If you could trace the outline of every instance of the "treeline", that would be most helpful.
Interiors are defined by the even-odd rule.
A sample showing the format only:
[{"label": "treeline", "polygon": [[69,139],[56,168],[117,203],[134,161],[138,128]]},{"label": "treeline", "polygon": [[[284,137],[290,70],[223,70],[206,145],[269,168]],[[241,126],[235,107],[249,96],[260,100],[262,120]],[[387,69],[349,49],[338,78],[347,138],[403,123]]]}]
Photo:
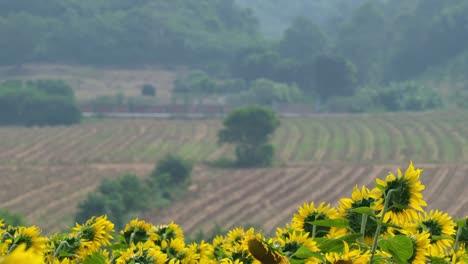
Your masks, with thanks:
[{"label": "treeline", "polygon": [[236,6],[232,0],[200,0],[195,2],[186,0],[171,1],[161,0],[98,0],[94,1],[58,0],[13,0],[0,2],[0,64],[18,64],[34,61],[77,63],[99,65],[111,65],[134,66],[146,63],[171,64],[183,64],[212,63],[226,60],[231,57],[233,51],[259,38],[256,33],[257,21],[249,11]]},{"label": "treeline", "polygon": [[74,93],[68,84],[59,80],[45,80],[27,81],[13,80],[0,83],[0,125],[25,125],[29,126],[36,125],[68,125],[80,122],[81,113],[76,104]]},{"label": "treeline", "polygon": [[[273,102],[304,102],[316,105],[319,111],[371,111],[375,109],[400,111],[440,107],[444,101],[464,105],[468,98],[467,87],[457,83],[464,83],[468,69],[468,2],[464,0],[380,0],[371,0],[289,1],[241,0],[202,0],[195,2],[188,0],[169,1],[159,0],[106,0],[86,1],[38,0],[33,3],[26,0],[0,1],[0,64],[19,64],[27,62],[53,62],[101,65],[134,66],[153,64],[169,66],[182,65],[198,70],[180,78],[174,85],[177,96],[202,98],[213,95],[229,96],[228,100],[265,104]],[[407,103],[396,103],[397,107],[376,104],[389,93],[407,92],[418,100],[431,102],[414,107]],[[278,14],[278,21],[291,23],[275,38],[261,36],[258,17],[262,24],[274,24],[274,17],[264,14]],[[437,83],[445,80],[450,88],[442,94]],[[373,102],[359,107],[354,106],[368,101]]]}]

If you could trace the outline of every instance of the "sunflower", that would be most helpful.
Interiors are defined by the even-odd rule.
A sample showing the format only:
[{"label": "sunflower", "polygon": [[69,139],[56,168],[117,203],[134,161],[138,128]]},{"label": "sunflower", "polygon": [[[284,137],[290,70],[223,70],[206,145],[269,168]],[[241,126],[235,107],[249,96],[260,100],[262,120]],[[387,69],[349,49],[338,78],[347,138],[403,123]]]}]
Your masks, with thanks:
[{"label": "sunflower", "polygon": [[427,253],[428,248],[429,250],[431,240],[430,239],[430,233],[426,231],[418,232],[414,232],[406,230],[401,230],[402,234],[407,235],[405,236],[409,237],[412,242],[413,246],[413,253],[412,257],[408,260],[408,263],[415,264],[426,264],[428,260]]},{"label": "sunflower", "polygon": [[247,247],[241,243],[237,243],[233,244],[231,243],[227,243],[225,244],[224,245],[224,249],[227,255],[223,260],[229,262],[228,260],[232,260],[232,263],[237,263],[235,262],[246,264],[259,263],[250,253]]},{"label": "sunflower", "polygon": [[154,226],[144,221],[140,221],[137,219],[133,219],[125,226],[124,230],[120,232],[124,239],[127,244],[142,242],[146,242],[150,237],[150,235],[157,229]]},{"label": "sunflower", "polygon": [[228,242],[230,242],[233,244],[238,244],[242,243],[246,234],[245,230],[242,228],[234,228],[227,233],[226,237]]},{"label": "sunflower", "polygon": [[[414,169],[412,161],[404,174],[399,169],[396,176],[392,173],[389,174],[385,180],[376,179],[377,187],[381,191],[381,195],[379,199],[377,199],[375,208],[381,211],[380,214],[383,214],[384,204],[388,202],[388,207],[385,213],[384,222],[390,221],[392,223],[398,225],[407,222],[412,222],[417,216],[417,211],[423,211],[422,206],[426,206],[427,204],[423,199],[421,191],[425,188],[419,180],[421,169]],[[390,198],[388,196],[391,191]]]},{"label": "sunflower", "polygon": [[163,240],[184,239],[183,231],[181,227],[173,222],[169,223],[171,224],[165,225],[159,225],[155,227],[153,234],[151,234],[150,239],[155,242],[156,245],[160,245]]},{"label": "sunflower", "polygon": [[82,244],[87,246],[85,247],[90,247],[89,250],[92,251],[96,251],[102,246],[106,246],[110,245],[110,239],[114,239],[111,234],[114,230],[114,224],[107,219],[107,216],[103,216],[90,218],[84,225],[76,224],[71,233],[72,236],[76,236],[82,239],[86,242],[91,242]]},{"label": "sunflower", "polygon": [[368,250],[363,253],[362,254],[361,250],[357,249],[350,250],[347,242],[343,241],[344,245],[344,249],[343,252],[330,252],[325,254],[325,258],[327,262],[327,263],[332,264],[347,263],[358,264],[365,264],[369,263],[371,256],[371,255]]},{"label": "sunflower", "polygon": [[42,255],[37,252],[32,248],[27,246],[27,243],[23,243],[17,246],[10,254],[4,257],[0,258],[0,263],[3,264],[44,264],[44,260]]},{"label": "sunflower", "polygon": [[[361,227],[363,215],[355,212],[349,211],[360,207],[368,207],[372,208],[376,199],[380,198],[379,191],[377,188],[370,190],[366,187],[364,185],[360,191],[357,185],[356,185],[353,190],[351,198],[342,198],[338,203],[338,211],[341,217],[345,218],[349,223],[350,228],[354,233],[358,233],[361,231]],[[377,222],[374,220],[368,217],[365,232],[365,242],[371,243],[375,234],[377,227]],[[385,232],[386,227],[382,227],[385,229],[383,231]]]},{"label": "sunflower", "polygon": [[452,237],[455,233],[455,224],[452,219],[449,215],[437,210],[432,210],[428,213],[424,211],[424,215],[419,215],[417,223],[419,232],[426,231],[430,234],[430,246],[428,250],[429,256],[441,257],[445,255],[445,251],[452,246],[454,241]]},{"label": "sunflower", "polygon": [[260,238],[254,237],[248,240],[248,247],[249,251],[253,257],[263,263],[282,264],[288,264],[289,262],[286,257]]},{"label": "sunflower", "polygon": [[118,256],[115,260],[115,264],[120,264],[143,263],[149,263],[162,264],[167,263],[168,259],[167,255],[157,249],[153,242],[149,241],[143,243],[141,242],[136,244],[131,244],[130,247],[123,251],[118,252]]},{"label": "sunflower", "polygon": [[186,255],[184,250],[185,248],[185,242],[184,240],[180,238],[175,238],[177,239],[167,240],[162,240],[161,243],[161,251],[167,255],[169,259],[179,260],[183,259]]},{"label": "sunflower", "polygon": [[42,252],[44,250],[45,244],[47,240],[46,238],[40,237],[40,229],[34,226],[28,227],[19,226],[21,227],[12,228],[15,230],[14,239],[15,243],[11,245],[10,249],[12,246],[16,246],[23,243],[26,244],[26,249],[30,249],[34,250],[38,252]]},{"label": "sunflower", "polygon": [[311,222],[320,220],[335,219],[339,218],[339,214],[335,208],[330,208],[330,204],[325,205],[325,203],[321,203],[316,209],[314,202],[309,203],[311,204],[305,203],[299,209],[297,214],[294,214],[292,221],[292,228],[307,233],[312,237],[339,237],[346,234],[347,230],[342,228],[318,226],[314,226]]},{"label": "sunflower", "polygon": [[[319,252],[319,249],[316,242],[310,237],[308,233],[306,233],[299,231],[291,231],[286,235],[276,238],[273,243],[279,245],[279,251],[283,253],[288,259],[295,254],[299,248],[303,247],[315,252]],[[311,257],[306,260],[313,263],[317,261],[317,259]]]}]

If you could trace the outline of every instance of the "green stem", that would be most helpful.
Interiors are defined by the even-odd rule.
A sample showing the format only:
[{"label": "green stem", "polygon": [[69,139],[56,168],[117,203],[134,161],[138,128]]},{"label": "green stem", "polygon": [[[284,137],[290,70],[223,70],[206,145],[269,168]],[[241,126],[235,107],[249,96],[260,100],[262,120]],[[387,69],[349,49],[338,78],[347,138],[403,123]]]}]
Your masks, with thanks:
[{"label": "green stem", "polygon": [[459,248],[459,239],[461,234],[463,230],[461,229],[464,229],[459,227],[456,234],[456,238],[454,246],[455,253],[455,255],[458,250]]},{"label": "green stem", "polygon": [[398,190],[394,189],[391,189],[384,197],[385,201],[383,211],[382,209],[382,214],[380,218],[380,221],[377,226],[376,232],[374,236],[374,238],[371,255],[370,263],[373,263],[373,261],[377,247],[378,242],[378,238],[379,238],[385,214],[387,212],[389,201],[390,203],[391,194],[396,191]]},{"label": "green stem", "polygon": [[135,231],[131,233],[129,241],[129,246],[131,246],[133,242],[135,234]]},{"label": "green stem", "polygon": [[312,234],[312,238],[315,238],[316,234],[316,227],[318,226],[314,225],[313,224]]},{"label": "green stem", "polygon": [[362,234],[361,242],[364,242],[365,237],[366,227],[368,216],[367,214],[362,214],[362,218],[361,225],[360,233]]},{"label": "green stem", "polygon": [[65,244],[66,245],[70,247],[70,244],[66,241],[62,241],[57,248],[54,253],[54,257],[58,257],[58,255]]}]

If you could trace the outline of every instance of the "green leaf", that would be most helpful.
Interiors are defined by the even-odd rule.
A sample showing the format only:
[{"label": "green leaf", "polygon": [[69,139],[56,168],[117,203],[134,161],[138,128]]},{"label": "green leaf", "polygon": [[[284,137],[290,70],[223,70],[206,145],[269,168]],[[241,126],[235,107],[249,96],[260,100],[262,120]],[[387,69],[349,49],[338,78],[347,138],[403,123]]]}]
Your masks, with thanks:
[{"label": "green leaf", "polygon": [[456,222],[458,227],[458,228],[462,228],[466,226],[467,222],[467,220],[465,219],[461,219]]},{"label": "green leaf", "polygon": [[319,226],[332,227],[346,228],[349,227],[349,221],[345,219],[329,219],[325,220],[319,220],[311,222],[307,222],[313,225]]},{"label": "green leaf", "polygon": [[344,249],[344,245],[343,241],[345,241],[348,243],[353,243],[358,239],[362,238],[362,233],[356,233],[354,234],[347,235],[336,239],[327,239],[320,242],[322,243],[318,243],[318,246],[322,252],[342,252]]},{"label": "green leaf", "polygon": [[302,246],[292,255],[297,258],[304,259],[306,259],[310,257],[314,257],[319,259],[322,261],[324,261],[324,259],[322,255],[320,253],[316,252],[313,251],[306,247]]},{"label": "green leaf", "polygon": [[290,264],[303,264],[307,261],[304,259],[298,259],[290,258],[289,261]]},{"label": "green leaf", "polygon": [[388,239],[389,244],[388,246],[389,250],[392,255],[393,256],[405,261],[409,260],[413,255],[413,243],[409,237],[402,235],[398,235]]},{"label": "green leaf", "polygon": [[103,255],[98,252],[96,252],[86,258],[83,263],[84,264],[106,264],[106,260],[107,258]]},{"label": "green leaf", "polygon": [[389,252],[389,243],[387,239],[382,239],[378,241],[378,245],[380,249],[384,251]]},{"label": "green leaf", "polygon": [[331,239],[329,240],[323,241],[322,243],[318,245],[319,249],[323,252],[343,252],[344,248],[344,246],[343,241],[335,239]]},{"label": "green leaf", "polygon": [[352,212],[365,215],[370,215],[375,216],[374,211],[369,207],[357,207],[359,208],[355,208],[348,211]]},{"label": "green leaf", "polygon": [[116,251],[114,250],[120,250],[128,248],[128,245],[124,243],[116,243],[109,246],[112,250]]}]

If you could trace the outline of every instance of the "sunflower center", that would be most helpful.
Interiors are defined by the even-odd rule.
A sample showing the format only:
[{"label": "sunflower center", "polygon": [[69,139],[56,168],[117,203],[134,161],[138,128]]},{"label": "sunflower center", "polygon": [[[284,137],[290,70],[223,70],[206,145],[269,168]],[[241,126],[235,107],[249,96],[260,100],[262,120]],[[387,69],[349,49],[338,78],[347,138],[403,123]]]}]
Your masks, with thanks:
[{"label": "sunflower center", "polygon": [[162,239],[160,240],[171,240],[176,238],[176,234],[175,233],[171,228],[165,227],[161,227],[156,231],[157,235]]},{"label": "sunflower center", "polygon": [[135,228],[133,228],[125,232],[123,236],[127,244],[130,244],[130,240],[133,233],[133,238],[132,242],[136,244],[139,242],[145,242],[147,241],[149,237],[148,233],[144,230],[137,227]]},{"label": "sunflower center", "polygon": [[422,232],[424,230],[428,231],[430,233],[431,243],[432,244],[438,241],[435,239],[433,239],[433,236],[441,236],[442,234],[442,227],[436,220],[430,219],[431,220],[424,221],[422,222],[422,226],[418,227],[418,231]]},{"label": "sunflower center", "polygon": [[249,257],[248,256],[248,252],[246,251],[239,251],[237,252],[233,252],[232,255],[232,259],[235,260],[233,261],[238,260],[245,264],[249,264],[253,263],[252,259]]},{"label": "sunflower center", "polygon": [[[311,237],[314,229],[314,225],[310,223],[315,221],[322,220],[327,220],[328,218],[325,214],[319,213],[312,213],[307,216],[304,221],[304,225],[303,229],[304,229],[306,233],[307,231]],[[318,226],[316,226],[315,231],[315,237],[323,237],[327,234],[329,233],[330,227]]]},{"label": "sunflower center", "polygon": [[83,238],[89,241],[93,241],[93,240],[95,236],[93,227],[89,226],[85,226],[81,231],[82,235]]},{"label": "sunflower center", "polygon": [[285,244],[283,251],[288,258],[298,250],[302,245],[302,244],[295,242],[290,242]]},{"label": "sunflower center", "polygon": [[[355,232],[360,232],[363,215],[358,213],[348,211],[346,217],[346,218],[349,222],[350,228]],[[371,218],[368,217],[366,225],[365,234],[365,236],[374,236],[375,232],[377,228],[377,222]],[[356,201],[352,204],[351,209],[353,209],[361,207],[370,207],[374,199],[370,198],[366,198],[358,201]],[[385,232],[387,228],[384,225],[382,231]]]},{"label": "sunflower center", "polygon": [[18,245],[24,243],[26,244],[26,249],[28,249],[33,246],[33,242],[31,237],[23,235],[21,235],[18,239],[17,243]]},{"label": "sunflower center", "polygon": [[409,208],[411,192],[410,187],[408,180],[402,177],[396,179],[387,183],[387,186],[385,190],[385,196],[387,197],[388,193],[392,190],[394,190],[391,195],[389,203],[389,211],[397,213],[402,213],[405,209]]}]

